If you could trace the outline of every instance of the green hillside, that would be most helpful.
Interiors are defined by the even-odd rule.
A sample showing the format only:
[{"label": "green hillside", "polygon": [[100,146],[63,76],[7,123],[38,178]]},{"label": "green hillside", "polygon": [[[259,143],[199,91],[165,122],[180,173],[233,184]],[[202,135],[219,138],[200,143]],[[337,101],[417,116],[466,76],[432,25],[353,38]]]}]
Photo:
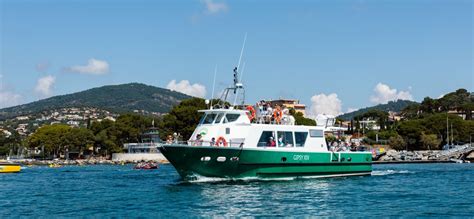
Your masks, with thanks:
[{"label": "green hillside", "polygon": [[380,104],[375,106],[363,108],[353,112],[347,113],[339,116],[337,117],[343,120],[350,120],[356,116],[361,115],[371,110],[379,110],[387,112],[389,111],[398,112],[402,111],[402,110],[408,106],[413,105],[418,105],[419,103],[413,101],[405,100],[398,100],[394,101],[389,101],[388,103],[384,104]]},{"label": "green hillside", "polygon": [[190,98],[190,96],[177,92],[166,89],[156,87],[138,83],[128,83],[130,84],[112,85],[95,88],[71,94],[56,96],[22,105],[0,109],[0,119],[5,119],[14,117],[20,115],[24,115],[38,113],[42,111],[70,107],[93,107],[108,110],[119,113],[122,112],[129,112],[135,110],[146,110],[144,111],[163,113],[168,112],[174,106],[178,104],[181,100]]}]

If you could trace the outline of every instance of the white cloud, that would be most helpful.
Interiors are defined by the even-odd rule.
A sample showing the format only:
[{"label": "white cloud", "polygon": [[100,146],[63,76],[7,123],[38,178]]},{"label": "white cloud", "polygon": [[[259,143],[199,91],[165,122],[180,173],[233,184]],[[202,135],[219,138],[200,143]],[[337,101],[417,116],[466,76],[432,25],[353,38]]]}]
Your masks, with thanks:
[{"label": "white cloud", "polygon": [[187,80],[183,80],[177,83],[176,84],[176,80],[171,80],[173,81],[170,81],[166,87],[166,88],[171,90],[176,91],[192,96],[204,98],[206,95],[206,87],[198,83],[192,84]]},{"label": "white cloud", "polygon": [[202,0],[201,2],[205,4],[206,9],[206,13],[209,14],[216,14],[222,12],[226,12],[228,9],[228,7],[226,3],[222,2],[214,2],[214,0]]},{"label": "white cloud", "polygon": [[374,90],[375,94],[374,95],[370,97],[370,101],[376,104],[383,104],[389,102],[387,101],[404,100],[413,100],[413,96],[411,95],[409,91],[397,91],[397,89],[392,89],[387,85],[382,83],[378,83],[375,87]]},{"label": "white cloud", "polygon": [[56,79],[55,77],[51,75],[47,75],[47,76],[39,78],[34,89],[36,93],[42,97],[48,97],[52,95],[52,89]]},{"label": "white cloud", "polygon": [[341,114],[341,109],[342,103],[341,101],[335,93],[332,93],[328,95],[327,95],[323,93],[321,94],[315,95],[311,97],[311,102],[310,113],[308,113],[312,116],[315,116],[319,114],[323,114],[332,115],[336,116]]},{"label": "white cloud", "polygon": [[0,90],[0,108],[4,108],[13,106],[18,105],[22,102],[22,96],[13,92],[5,90]]},{"label": "white cloud", "polygon": [[92,74],[96,75],[107,74],[109,71],[109,64],[105,61],[99,60],[92,58],[90,60],[89,58],[87,65],[80,66],[80,65],[68,67],[66,70],[73,72],[85,74]]}]

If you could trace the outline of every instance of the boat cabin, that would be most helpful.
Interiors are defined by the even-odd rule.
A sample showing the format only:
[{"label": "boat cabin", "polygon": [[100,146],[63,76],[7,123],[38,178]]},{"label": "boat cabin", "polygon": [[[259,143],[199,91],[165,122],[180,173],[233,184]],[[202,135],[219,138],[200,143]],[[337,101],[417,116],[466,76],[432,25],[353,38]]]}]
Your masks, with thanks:
[{"label": "boat cabin", "polygon": [[308,151],[327,151],[327,147],[324,135],[324,128],[313,126],[303,126],[291,124],[256,123],[257,120],[250,120],[249,111],[236,109],[210,109],[198,111],[204,113],[198,125],[189,140],[187,144],[199,146],[236,147],[254,148],[259,149],[265,148],[271,150],[285,150]]}]

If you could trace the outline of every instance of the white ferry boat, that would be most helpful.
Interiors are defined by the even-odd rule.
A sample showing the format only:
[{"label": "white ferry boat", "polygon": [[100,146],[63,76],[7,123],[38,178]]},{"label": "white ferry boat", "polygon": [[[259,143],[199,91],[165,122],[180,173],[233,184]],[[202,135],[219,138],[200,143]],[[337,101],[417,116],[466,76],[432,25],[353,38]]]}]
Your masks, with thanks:
[{"label": "white ferry boat", "polygon": [[280,109],[275,110],[272,115],[257,112],[254,106],[244,106],[244,97],[241,104],[232,106],[226,103],[229,95],[244,94],[243,85],[237,80],[238,71],[234,68],[234,84],[223,92],[219,103],[206,110],[201,110],[203,116],[189,140],[185,142],[166,144],[159,148],[162,153],[184,179],[193,179],[200,176],[208,177],[231,178],[237,179],[250,177],[265,178],[296,177],[322,177],[368,175],[372,172],[372,158],[370,152],[339,151],[330,151],[325,140],[325,127],[294,125],[294,119],[289,115],[284,115]]}]

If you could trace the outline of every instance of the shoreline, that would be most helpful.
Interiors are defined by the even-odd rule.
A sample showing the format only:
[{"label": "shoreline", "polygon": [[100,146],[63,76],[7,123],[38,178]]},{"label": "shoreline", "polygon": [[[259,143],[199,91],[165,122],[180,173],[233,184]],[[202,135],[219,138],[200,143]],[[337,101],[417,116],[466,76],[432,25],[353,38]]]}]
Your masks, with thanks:
[{"label": "shoreline", "polygon": [[[101,160],[37,160],[33,161],[29,160],[22,161],[9,161],[24,166],[47,166],[51,165],[70,166],[98,165],[122,165],[137,164],[142,161],[123,161]],[[458,163],[451,160],[398,160],[396,161],[372,161],[372,165],[397,164],[427,164],[448,163]],[[153,161],[161,164],[171,164],[167,161],[161,160],[159,161]]]}]

